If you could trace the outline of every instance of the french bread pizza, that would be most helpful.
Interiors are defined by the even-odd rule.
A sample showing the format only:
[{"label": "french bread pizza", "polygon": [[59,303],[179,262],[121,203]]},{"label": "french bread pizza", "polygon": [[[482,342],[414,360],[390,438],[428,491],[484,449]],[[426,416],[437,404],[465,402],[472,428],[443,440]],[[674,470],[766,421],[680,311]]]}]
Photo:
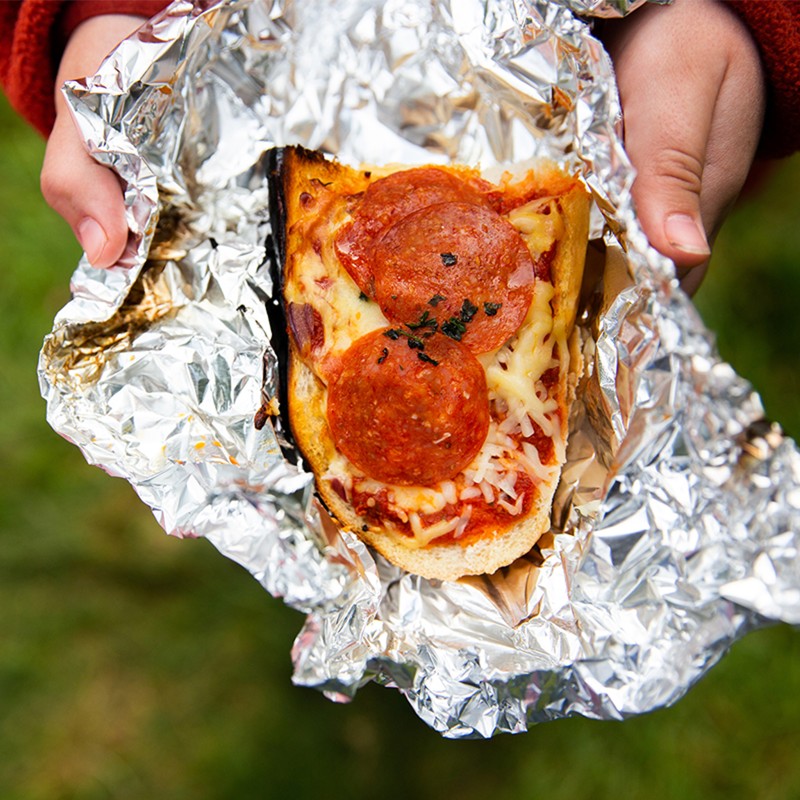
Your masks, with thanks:
[{"label": "french bread pizza", "polygon": [[272,168],[273,228],[279,247],[280,286],[289,344],[287,385],[288,415],[294,440],[315,476],[318,495],[338,525],[355,533],[392,563],[426,578],[446,580],[493,572],[525,554],[550,527],[553,497],[565,458],[568,416],[581,363],[575,319],[588,236],[589,198],[581,182],[550,164],[537,164],[519,174],[505,173],[493,182],[476,169],[456,166],[353,168],[297,146],[278,149]]}]

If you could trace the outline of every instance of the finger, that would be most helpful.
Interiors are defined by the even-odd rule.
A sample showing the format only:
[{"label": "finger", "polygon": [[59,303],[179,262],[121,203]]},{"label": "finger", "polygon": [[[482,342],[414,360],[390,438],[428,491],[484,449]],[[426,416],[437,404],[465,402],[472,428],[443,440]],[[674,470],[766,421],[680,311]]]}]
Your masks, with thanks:
[{"label": "finger", "polygon": [[81,142],[76,126],[70,118],[60,114],[47,145],[41,178],[41,189],[47,203],[67,221],[84,250],[90,263],[97,268],[110,267],[118,261],[124,251],[128,235],[122,186],[114,173],[91,158]]},{"label": "finger", "polygon": [[637,172],[633,193],[639,219],[652,245],[682,267],[699,265],[708,259],[710,250],[701,209],[701,197],[706,159],[706,151],[718,86],[710,76],[693,74],[688,63],[681,71],[684,75],[672,73],[668,79],[655,84],[647,91],[626,91],[625,87],[620,86],[625,112],[625,135],[626,147]]},{"label": "finger", "polygon": [[731,63],[717,98],[706,155],[701,202],[701,211],[708,230],[714,235],[733,206],[748,178],[759,140],[763,123],[765,88],[759,54],[751,40],[745,39],[738,47],[735,60]]},{"label": "finger", "polygon": [[[623,108],[626,148],[637,173],[633,194],[639,219],[652,244],[675,261],[679,267],[693,266],[708,260],[709,248],[700,203],[707,149],[717,92],[725,76],[725,57],[720,58],[714,25],[698,25],[698,19],[707,21],[717,14],[716,4],[695,0],[695,3],[644,7],[613,32],[609,40]],[[690,38],[695,46],[685,46]]]},{"label": "finger", "polygon": [[107,267],[115,264],[124,251],[128,237],[123,194],[120,183],[111,170],[97,163],[86,151],[60,89],[65,80],[93,74],[105,56],[123,39],[141,25],[145,18],[134,15],[108,13],[92,17],[81,22],[73,32],[64,50],[55,84],[56,122],[48,140],[41,178],[42,193],[47,201],[69,224],[85,251],[89,261],[96,267]]}]

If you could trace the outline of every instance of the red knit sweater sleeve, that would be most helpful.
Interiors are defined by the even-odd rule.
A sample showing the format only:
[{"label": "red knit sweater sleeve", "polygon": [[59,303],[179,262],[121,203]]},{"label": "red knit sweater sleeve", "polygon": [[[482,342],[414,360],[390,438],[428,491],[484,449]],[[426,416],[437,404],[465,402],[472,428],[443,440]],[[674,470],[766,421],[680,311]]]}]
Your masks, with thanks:
[{"label": "red knit sweater sleeve", "polygon": [[150,17],[166,5],[168,0],[0,0],[0,83],[12,106],[46,137],[55,121],[54,84],[62,51],[69,36],[82,21],[94,16],[107,13],[132,14]]},{"label": "red knit sweater sleeve", "polygon": [[783,156],[800,149],[800,0],[726,0],[727,4],[744,22],[751,32],[758,46],[767,80],[767,109],[761,145],[762,155],[773,157]]}]

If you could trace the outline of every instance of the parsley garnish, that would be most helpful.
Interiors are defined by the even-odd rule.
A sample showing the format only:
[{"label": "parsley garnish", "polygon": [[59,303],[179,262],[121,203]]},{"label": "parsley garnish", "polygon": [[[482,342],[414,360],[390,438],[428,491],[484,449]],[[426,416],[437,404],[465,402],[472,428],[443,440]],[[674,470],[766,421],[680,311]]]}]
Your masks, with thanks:
[{"label": "parsley garnish", "polygon": [[488,316],[492,316],[496,315],[498,311],[501,307],[503,303],[498,303],[484,302],[483,306],[485,314]]},{"label": "parsley garnish", "polygon": [[452,316],[445,322],[441,324],[440,329],[442,333],[457,341],[461,341],[466,329],[467,323],[471,322],[478,310],[478,309],[469,299],[465,299],[463,303],[458,316]]},{"label": "parsley garnish", "polygon": [[452,317],[442,324],[440,328],[441,332],[451,338],[457,341],[461,341],[463,335],[466,331],[466,325],[458,317]]},{"label": "parsley garnish", "polygon": [[389,329],[384,331],[384,335],[393,340],[398,340],[401,336],[406,337],[409,348],[423,350],[424,348],[424,341],[419,337],[410,332],[399,329]]},{"label": "parsley garnish", "polygon": [[440,253],[440,257],[443,265],[447,267],[451,267],[457,265],[458,258],[455,254],[448,252],[444,253]]},{"label": "parsley garnish", "polygon": [[460,312],[459,317],[462,322],[467,323],[473,319],[478,310],[479,309],[466,298],[463,302]]},{"label": "parsley garnish", "polygon": [[440,301],[447,299],[445,297],[439,294],[435,294],[428,302],[428,304],[434,307],[436,307]]},{"label": "parsley garnish", "polygon": [[432,332],[435,332],[438,326],[437,320],[435,318],[431,318],[428,310],[425,310],[420,317],[420,319],[415,323],[407,323],[407,327],[412,330],[416,330],[422,328],[430,328]]},{"label": "parsley garnish", "polygon": [[432,358],[423,352],[418,352],[417,356],[420,360],[433,365],[436,366],[440,363],[438,361]]},{"label": "parsley garnish", "polygon": [[384,347],[382,351],[382,355],[378,358],[377,362],[378,364],[382,364],[386,359],[388,355],[388,348]]}]

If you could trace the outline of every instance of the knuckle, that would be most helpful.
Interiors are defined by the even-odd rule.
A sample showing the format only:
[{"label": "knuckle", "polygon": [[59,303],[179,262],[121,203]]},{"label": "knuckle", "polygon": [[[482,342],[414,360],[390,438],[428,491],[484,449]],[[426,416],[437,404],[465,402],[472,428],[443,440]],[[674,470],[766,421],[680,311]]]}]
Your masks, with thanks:
[{"label": "knuckle", "polygon": [[654,158],[651,165],[651,172],[654,178],[661,182],[669,182],[679,189],[699,196],[701,190],[704,165],[703,159],[686,149],[674,146],[670,146],[662,149]]},{"label": "knuckle", "polygon": [[48,204],[57,211],[61,211],[66,207],[69,195],[69,193],[62,175],[46,163],[40,175],[40,187],[42,195]]},{"label": "knuckle", "polygon": [[45,166],[40,175],[40,189],[42,194],[47,202],[52,205],[52,200],[57,196],[58,188],[52,172]]}]

